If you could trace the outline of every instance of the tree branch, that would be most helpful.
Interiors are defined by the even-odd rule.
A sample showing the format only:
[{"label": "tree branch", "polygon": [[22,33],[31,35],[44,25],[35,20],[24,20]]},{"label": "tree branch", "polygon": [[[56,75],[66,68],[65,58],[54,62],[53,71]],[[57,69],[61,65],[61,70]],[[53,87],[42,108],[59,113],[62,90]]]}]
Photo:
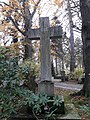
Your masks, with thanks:
[{"label": "tree branch", "polygon": [[1,3],[11,8],[14,8],[8,4],[4,2],[0,2]]},{"label": "tree branch", "polygon": [[42,0],[38,0],[38,1],[35,5],[34,9],[31,15],[32,19],[34,15],[40,2]]},{"label": "tree branch", "polygon": [[25,32],[21,31],[17,25],[17,24],[13,19],[11,16],[9,18],[17,29],[17,30],[25,36],[26,36]]}]

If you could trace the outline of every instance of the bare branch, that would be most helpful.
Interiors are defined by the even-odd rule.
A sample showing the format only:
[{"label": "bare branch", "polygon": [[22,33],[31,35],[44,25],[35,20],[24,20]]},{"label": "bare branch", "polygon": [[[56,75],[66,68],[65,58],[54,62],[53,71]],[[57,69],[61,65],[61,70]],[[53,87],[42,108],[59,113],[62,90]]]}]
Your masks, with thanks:
[{"label": "bare branch", "polygon": [[25,32],[21,31],[18,26],[15,20],[13,20],[13,19],[10,15],[9,18],[17,29],[17,30],[25,36],[26,36]]},{"label": "bare branch", "polygon": [[14,8],[8,4],[4,2],[0,2],[1,4],[0,5],[4,4],[5,5],[11,8]]},{"label": "bare branch", "polygon": [[38,0],[38,1],[35,5],[34,9],[31,16],[33,18],[34,15],[40,2],[42,0]]}]

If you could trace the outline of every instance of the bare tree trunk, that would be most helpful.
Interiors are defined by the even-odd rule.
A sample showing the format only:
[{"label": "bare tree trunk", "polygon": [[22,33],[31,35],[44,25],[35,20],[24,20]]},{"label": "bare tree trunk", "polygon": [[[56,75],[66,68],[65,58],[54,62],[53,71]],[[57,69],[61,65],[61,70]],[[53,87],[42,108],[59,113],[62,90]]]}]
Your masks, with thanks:
[{"label": "bare tree trunk", "polygon": [[82,34],[83,48],[83,55],[85,70],[85,80],[83,88],[84,95],[87,94],[85,95],[90,96],[90,1],[88,0],[80,0],[81,15],[82,17]]},{"label": "bare tree trunk", "polygon": [[56,74],[58,74],[58,70],[57,63],[57,57],[55,58],[56,68]]},{"label": "bare tree trunk", "polygon": [[33,12],[31,14],[28,2],[28,0],[24,1],[26,0],[23,0],[24,13],[24,17],[25,27],[24,25],[25,31],[25,35],[26,33],[25,40],[26,43],[25,48],[25,54],[24,58],[32,58],[33,53],[32,42],[30,41],[28,36],[29,36],[32,25],[32,20],[38,6],[41,0],[38,0],[38,1],[35,5]]},{"label": "bare tree trunk", "polygon": [[64,58],[62,56],[62,71],[64,71]]},{"label": "bare tree trunk", "polygon": [[33,49],[32,45],[31,40],[28,39],[30,38],[25,38],[26,45],[25,43],[24,47],[25,45],[25,50],[24,59],[29,58],[31,58],[32,60],[33,52],[34,52]]},{"label": "bare tree trunk", "polygon": [[75,95],[83,95],[89,97],[90,97],[90,1],[88,0],[80,0],[80,6],[82,21],[82,35],[83,49],[83,58],[85,70],[85,79],[83,87],[78,93],[72,94]]},{"label": "bare tree trunk", "polygon": [[62,39],[60,44],[62,56],[61,55],[62,65],[62,71],[64,71],[64,55],[63,48]]},{"label": "bare tree trunk", "polygon": [[75,64],[74,51],[74,40],[73,27],[72,15],[71,10],[70,2],[71,1],[67,0],[68,10],[69,23],[70,27],[70,72],[73,72],[74,70]]},{"label": "bare tree trunk", "polygon": [[58,56],[61,60],[61,68],[63,72],[64,70],[64,57],[63,46],[62,39],[57,39],[56,41],[58,50],[57,48],[56,51],[56,52]]},{"label": "bare tree trunk", "polygon": [[26,32],[25,41],[25,52],[24,59],[28,58],[32,58],[32,44],[28,37],[32,24],[32,17],[29,9],[29,5],[27,4],[28,0],[24,1],[23,0],[24,13],[24,17],[25,27],[24,25],[25,29],[25,34]]}]

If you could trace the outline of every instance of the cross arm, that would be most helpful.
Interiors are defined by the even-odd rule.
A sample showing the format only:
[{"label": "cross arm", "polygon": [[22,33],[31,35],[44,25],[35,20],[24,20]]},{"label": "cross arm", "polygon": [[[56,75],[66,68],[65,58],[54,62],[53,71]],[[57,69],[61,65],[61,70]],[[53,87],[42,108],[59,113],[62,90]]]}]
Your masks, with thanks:
[{"label": "cross arm", "polygon": [[[50,39],[55,38],[61,38],[62,36],[62,27],[61,26],[58,26],[54,27],[50,27],[49,29],[50,35]],[[36,28],[38,29],[31,29],[28,33],[29,38],[32,40],[39,40],[40,38],[40,28]]]}]

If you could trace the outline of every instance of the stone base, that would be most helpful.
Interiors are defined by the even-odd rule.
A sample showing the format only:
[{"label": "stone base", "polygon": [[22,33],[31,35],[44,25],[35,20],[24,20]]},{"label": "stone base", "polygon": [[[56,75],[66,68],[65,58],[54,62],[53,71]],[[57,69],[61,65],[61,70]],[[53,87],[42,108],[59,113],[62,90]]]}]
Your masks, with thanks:
[{"label": "stone base", "polygon": [[54,96],[54,83],[50,81],[41,81],[38,85],[38,93],[45,94],[47,94],[49,96]]}]

